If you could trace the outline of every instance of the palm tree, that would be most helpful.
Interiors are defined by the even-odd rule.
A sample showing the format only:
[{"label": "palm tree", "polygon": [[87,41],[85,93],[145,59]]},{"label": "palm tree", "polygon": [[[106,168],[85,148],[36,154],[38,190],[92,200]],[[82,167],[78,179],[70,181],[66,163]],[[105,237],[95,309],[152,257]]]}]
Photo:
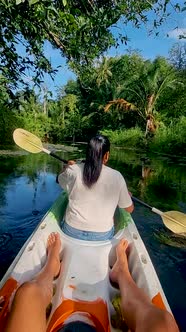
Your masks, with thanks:
[{"label": "palm tree", "polygon": [[110,84],[110,80],[112,76],[112,58],[104,57],[97,63],[95,74],[96,83],[98,88],[100,88],[101,84],[104,83],[104,85],[108,85]]},{"label": "palm tree", "polygon": [[[182,85],[183,83],[179,81],[178,77],[176,75],[175,71],[172,66],[170,66],[164,58],[159,57],[152,62],[148,61],[144,62],[141,72],[134,75],[129,79],[126,82],[123,87],[118,87],[117,92],[117,96],[120,97],[108,102],[104,109],[106,112],[110,110],[111,107],[116,105],[117,109],[137,111],[140,116],[146,121],[147,116],[149,115],[153,118],[155,118],[157,113],[157,106],[159,98],[169,89],[175,89],[178,85]],[[123,95],[125,99],[121,98]]]}]

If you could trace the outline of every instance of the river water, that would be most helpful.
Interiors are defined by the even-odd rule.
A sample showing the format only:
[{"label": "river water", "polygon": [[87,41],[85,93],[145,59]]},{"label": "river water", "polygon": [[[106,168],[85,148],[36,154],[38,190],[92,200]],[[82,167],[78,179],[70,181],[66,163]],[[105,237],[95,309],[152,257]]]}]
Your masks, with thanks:
[{"label": "river water", "polygon": [[[61,190],[55,179],[61,167],[60,162],[46,155],[42,154],[35,155],[29,154],[0,154],[0,279],[1,279],[14,258],[28,237],[59,194]],[[123,174],[127,182],[129,190],[137,197],[151,205],[156,207],[164,211],[177,210],[186,213],[186,159],[167,156],[149,155],[119,148],[112,148],[109,166],[116,168]],[[169,246],[165,244],[164,237],[156,237],[156,235],[164,234],[169,234],[165,229],[160,217],[156,215],[142,205],[136,203],[133,218],[150,255],[171,308],[179,325],[181,331],[186,332],[186,281],[186,247],[184,243],[179,247]],[[84,147],[78,146],[77,150],[73,152],[58,152],[60,156],[66,159],[79,158],[83,158],[84,154]]]}]

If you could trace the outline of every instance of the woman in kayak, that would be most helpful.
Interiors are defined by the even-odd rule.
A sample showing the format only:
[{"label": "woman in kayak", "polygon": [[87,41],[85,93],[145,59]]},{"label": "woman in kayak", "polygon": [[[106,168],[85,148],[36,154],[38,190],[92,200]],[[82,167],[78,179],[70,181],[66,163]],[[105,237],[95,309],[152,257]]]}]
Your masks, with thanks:
[{"label": "woman in kayak", "polygon": [[73,161],[69,161],[68,166],[59,176],[58,179],[60,186],[68,192],[69,201],[65,216],[65,220],[62,224],[62,229],[64,233],[74,238],[93,241],[105,240],[112,239],[114,232],[114,226],[113,219],[116,208],[118,206],[131,213],[134,207],[126,185],[126,183],[121,173],[107,166],[106,165],[109,159],[110,151],[110,143],[107,137],[101,135],[97,135],[90,139],[87,148],[85,163],[77,164]]},{"label": "woman in kayak", "polygon": [[[48,239],[47,248],[48,257],[45,266],[37,276],[31,281],[25,283],[18,288],[14,299],[8,319],[7,325],[4,332],[46,332],[47,328],[46,315],[46,309],[51,300],[53,291],[53,278],[59,273],[60,267],[60,252],[61,246],[60,235],[57,233],[51,233]],[[126,240],[122,239],[118,244],[116,250],[116,261],[110,273],[110,278],[112,282],[118,283],[121,295],[121,307],[125,321],[130,330],[134,332],[180,332],[172,315],[165,310],[159,309],[152,304],[150,300],[140,288],[135,284],[129,271],[126,252],[128,244]],[[100,328],[97,328],[90,314],[83,312],[75,312],[65,320],[63,325],[58,328],[55,332],[100,332]]]}]

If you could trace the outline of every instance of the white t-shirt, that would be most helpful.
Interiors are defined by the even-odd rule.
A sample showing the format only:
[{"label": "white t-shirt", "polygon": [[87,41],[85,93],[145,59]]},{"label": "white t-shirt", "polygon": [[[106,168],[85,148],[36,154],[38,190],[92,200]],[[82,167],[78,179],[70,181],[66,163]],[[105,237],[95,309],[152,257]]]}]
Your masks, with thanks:
[{"label": "white t-shirt", "polygon": [[69,203],[66,212],[65,219],[66,223],[75,228],[80,230],[96,232],[108,232],[113,226],[113,218],[116,207],[126,208],[132,205],[132,201],[127,188],[126,183],[121,173],[111,168],[104,165],[102,167],[101,173],[96,183],[89,188],[83,183],[83,172],[84,164],[73,164],[75,165],[68,166],[66,170],[58,176],[59,183],[63,189],[67,191],[69,196]]}]

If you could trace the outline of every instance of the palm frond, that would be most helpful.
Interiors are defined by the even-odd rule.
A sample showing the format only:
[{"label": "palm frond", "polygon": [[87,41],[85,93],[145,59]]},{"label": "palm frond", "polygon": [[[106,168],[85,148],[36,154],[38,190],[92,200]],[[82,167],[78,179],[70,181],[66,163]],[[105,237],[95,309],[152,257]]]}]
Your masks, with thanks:
[{"label": "palm frond", "polygon": [[104,108],[104,111],[107,112],[110,110],[111,106],[113,106],[113,104],[116,108],[117,109],[129,111],[127,110],[137,110],[137,108],[134,104],[130,103],[122,98],[119,99],[116,99],[112,101],[109,101]]}]

